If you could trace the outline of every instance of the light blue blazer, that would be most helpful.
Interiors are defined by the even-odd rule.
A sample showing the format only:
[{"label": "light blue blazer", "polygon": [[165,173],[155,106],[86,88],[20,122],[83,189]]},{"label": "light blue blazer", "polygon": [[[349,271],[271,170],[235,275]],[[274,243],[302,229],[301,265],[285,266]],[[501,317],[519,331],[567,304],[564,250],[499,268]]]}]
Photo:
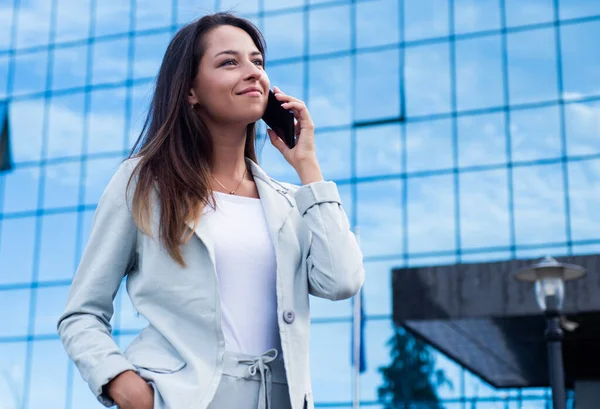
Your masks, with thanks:
[{"label": "light blue blazer", "polygon": [[[108,407],[115,404],[103,391],[103,386],[123,371],[134,370],[156,389],[155,408],[205,409],[212,399],[219,384],[223,368],[224,340],[221,328],[221,314],[215,266],[214,241],[201,217],[199,222],[192,237],[181,249],[187,267],[183,268],[171,258],[156,238],[159,224],[157,206],[150,219],[154,238],[144,234],[135,225],[131,211],[132,190],[126,197],[126,185],[138,158],[123,162],[103,193],[94,216],[90,237],[71,287],[66,307],[58,322],[58,332],[67,352],[99,401]],[[321,181],[299,187],[274,181],[253,161],[247,160],[258,189],[276,254],[277,272],[277,307],[283,355],[293,409],[313,408],[309,363],[309,294],[331,300],[347,299],[357,293],[364,282],[363,257],[342,206],[336,184],[329,181]],[[113,301],[124,275],[128,294],[135,309],[150,322],[122,353],[113,339],[109,321],[113,314]]]}]

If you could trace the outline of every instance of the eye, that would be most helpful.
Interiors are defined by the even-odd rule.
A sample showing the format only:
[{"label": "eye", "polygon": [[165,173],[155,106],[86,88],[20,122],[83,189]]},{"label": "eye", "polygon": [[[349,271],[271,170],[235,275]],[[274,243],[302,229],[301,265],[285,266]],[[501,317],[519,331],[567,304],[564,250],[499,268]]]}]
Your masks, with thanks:
[{"label": "eye", "polygon": [[264,61],[261,59],[256,59],[252,62],[255,64],[262,67],[264,65]]},{"label": "eye", "polygon": [[236,60],[231,59],[227,60],[223,62],[222,62],[220,66],[228,66],[233,65],[237,62],[234,61]]}]

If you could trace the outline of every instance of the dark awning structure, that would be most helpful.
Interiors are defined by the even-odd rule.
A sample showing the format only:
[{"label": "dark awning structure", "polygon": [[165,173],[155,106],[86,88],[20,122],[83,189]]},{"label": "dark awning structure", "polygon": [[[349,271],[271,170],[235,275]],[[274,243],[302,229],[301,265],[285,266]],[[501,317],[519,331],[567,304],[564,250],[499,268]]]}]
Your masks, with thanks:
[{"label": "dark awning structure", "polygon": [[[545,320],[535,300],[533,285],[514,280],[513,272],[540,260],[512,260],[502,262],[454,265],[418,268],[394,269],[392,273],[393,299],[393,318],[395,323],[404,326],[410,331],[497,388],[520,387],[548,387],[546,347],[544,336]],[[600,255],[557,257],[559,261],[583,266],[588,272],[582,279],[565,283],[565,318],[580,325],[573,332],[565,331],[563,354],[567,387],[572,387],[575,380],[600,380],[600,287]]]}]

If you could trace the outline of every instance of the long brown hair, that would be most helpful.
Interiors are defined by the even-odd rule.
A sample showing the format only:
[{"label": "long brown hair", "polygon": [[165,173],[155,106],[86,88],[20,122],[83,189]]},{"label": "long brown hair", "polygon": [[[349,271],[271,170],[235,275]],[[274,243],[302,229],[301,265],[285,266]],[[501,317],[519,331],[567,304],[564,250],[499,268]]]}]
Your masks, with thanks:
[{"label": "long brown hair", "polygon": [[[159,206],[160,226],[158,234],[163,245],[174,260],[181,265],[186,266],[179,247],[193,236],[193,231],[185,237],[186,221],[198,221],[201,209],[209,203],[214,205],[214,198],[209,183],[212,165],[213,146],[209,130],[198,114],[188,104],[188,93],[197,74],[200,61],[205,52],[204,36],[213,29],[223,25],[231,25],[247,32],[260,52],[265,55],[266,45],[263,37],[257,27],[247,20],[235,16],[229,13],[222,12],[205,16],[182,27],[174,36],[167,48],[157,78],[154,93],[143,128],[128,157],[140,158],[129,181],[137,178],[132,203],[132,212],[136,225],[145,233],[151,235],[150,227],[151,197],[156,193]],[[255,147],[256,135],[256,123],[248,124],[244,156],[257,162]]]}]

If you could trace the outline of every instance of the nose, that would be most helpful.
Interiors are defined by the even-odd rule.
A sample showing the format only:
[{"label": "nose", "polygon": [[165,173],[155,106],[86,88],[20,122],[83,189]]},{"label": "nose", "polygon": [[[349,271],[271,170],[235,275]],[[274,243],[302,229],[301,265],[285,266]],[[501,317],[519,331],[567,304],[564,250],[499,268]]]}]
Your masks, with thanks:
[{"label": "nose", "polygon": [[247,65],[248,69],[247,67],[244,78],[246,80],[259,80],[264,74],[264,70],[253,62],[249,62]]}]

